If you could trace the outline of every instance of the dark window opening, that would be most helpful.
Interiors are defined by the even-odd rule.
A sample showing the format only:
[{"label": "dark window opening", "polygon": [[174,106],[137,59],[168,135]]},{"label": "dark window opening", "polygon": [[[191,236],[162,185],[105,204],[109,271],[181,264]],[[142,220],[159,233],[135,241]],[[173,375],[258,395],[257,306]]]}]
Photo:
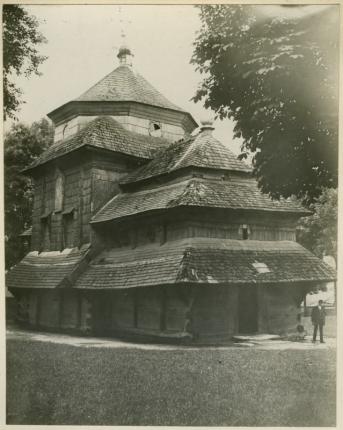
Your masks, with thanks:
[{"label": "dark window opening", "polygon": [[249,239],[250,231],[250,229],[248,225],[244,224],[242,225],[241,225],[239,229],[239,233],[242,239],[245,240]]},{"label": "dark window opening", "polygon": [[149,133],[151,136],[160,137],[162,132],[162,128],[160,123],[151,121],[149,125]]},{"label": "dark window opening", "polygon": [[54,208],[55,212],[58,212],[62,211],[63,206],[64,194],[64,177],[62,173],[58,171],[55,183],[55,201]]},{"label": "dark window opening", "polygon": [[41,228],[40,237],[41,235],[40,242],[40,252],[50,250],[51,236],[51,216],[49,215],[42,218],[41,219]]},{"label": "dark window opening", "polygon": [[246,227],[242,229],[242,234],[243,240],[247,240],[249,236],[248,227],[247,229]]},{"label": "dark window opening", "polygon": [[63,214],[62,223],[63,224],[62,229],[62,249],[71,248],[73,248],[74,244],[74,212],[69,212],[71,213]]}]

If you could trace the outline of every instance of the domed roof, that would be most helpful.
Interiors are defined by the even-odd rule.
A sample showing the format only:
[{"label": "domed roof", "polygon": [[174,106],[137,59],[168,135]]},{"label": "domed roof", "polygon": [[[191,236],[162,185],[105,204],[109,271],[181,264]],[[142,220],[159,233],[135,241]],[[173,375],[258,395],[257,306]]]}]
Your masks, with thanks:
[{"label": "domed roof", "polygon": [[183,111],[180,107],[172,103],[156,89],[142,76],[127,65],[121,65],[114,70],[102,79],[92,87],[75,100],[78,101],[111,101],[115,102],[126,101],[136,102],[155,106],[174,110]]}]

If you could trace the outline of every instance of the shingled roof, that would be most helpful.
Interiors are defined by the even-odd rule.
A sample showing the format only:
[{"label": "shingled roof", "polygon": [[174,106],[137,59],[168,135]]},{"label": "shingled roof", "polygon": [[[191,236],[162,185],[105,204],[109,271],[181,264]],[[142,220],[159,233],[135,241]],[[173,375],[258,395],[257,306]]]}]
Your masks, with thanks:
[{"label": "shingled roof", "polygon": [[[192,238],[169,242],[163,245],[151,244],[135,249],[120,249],[104,252],[95,260],[91,264],[76,282],[75,287],[83,289],[117,289],[152,286],[154,285],[191,284],[271,284],[287,282],[299,282],[314,281],[321,282],[335,280],[335,272],[323,262],[295,242],[282,241],[273,242]],[[260,273],[256,268],[259,263],[268,268],[268,272]]]},{"label": "shingled roof", "polygon": [[296,213],[303,215],[310,214],[300,204],[294,201],[282,199],[278,200],[273,200],[266,195],[261,193],[257,186],[256,180],[252,179],[244,182],[235,182],[215,180],[209,180],[193,178],[170,185],[161,186],[151,189],[128,193],[118,194],[105,205],[93,218],[91,222],[95,223],[107,221],[146,212],[153,210],[161,210],[181,206],[206,207],[229,209],[238,209]]},{"label": "shingled roof", "polygon": [[6,274],[6,284],[7,288],[55,288],[61,286],[81,263],[89,249],[89,245],[85,245],[80,249],[68,249],[62,252],[55,251],[38,253],[37,251],[31,252],[13,268]]},{"label": "shingled roof", "polygon": [[130,67],[125,65],[121,65],[114,70],[76,99],[76,101],[113,101],[117,102],[124,101],[131,101],[160,107],[179,111],[183,111],[182,109],[169,101],[142,76]]},{"label": "shingled roof", "polygon": [[232,153],[228,147],[216,139],[211,134],[200,132],[200,133],[186,140],[182,140],[172,144],[157,153],[152,161],[143,166],[125,178],[122,183],[130,183],[137,182],[161,175],[167,174],[176,170],[191,166],[195,167],[233,171],[250,172],[251,168],[245,163],[239,160],[236,155]]},{"label": "shingled roof", "polygon": [[70,137],[54,144],[42,153],[26,170],[27,171],[37,166],[85,146],[89,146],[146,159],[151,159],[154,153],[162,147],[168,146],[170,142],[162,138],[148,136],[127,130],[117,121],[108,116],[101,116],[91,121],[77,133]]}]

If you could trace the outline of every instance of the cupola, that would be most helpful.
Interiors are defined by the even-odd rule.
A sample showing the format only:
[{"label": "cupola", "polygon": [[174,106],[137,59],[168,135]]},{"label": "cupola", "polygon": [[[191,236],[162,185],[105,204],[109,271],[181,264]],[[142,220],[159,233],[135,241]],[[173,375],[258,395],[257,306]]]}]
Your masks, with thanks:
[{"label": "cupola", "polygon": [[213,127],[213,121],[209,119],[206,119],[201,121],[201,133],[204,135],[212,135],[212,131],[216,128]]},{"label": "cupola", "polygon": [[132,53],[131,49],[126,45],[122,45],[119,49],[119,51],[117,55],[118,60],[119,58],[120,65],[132,67],[132,60],[134,55]]}]

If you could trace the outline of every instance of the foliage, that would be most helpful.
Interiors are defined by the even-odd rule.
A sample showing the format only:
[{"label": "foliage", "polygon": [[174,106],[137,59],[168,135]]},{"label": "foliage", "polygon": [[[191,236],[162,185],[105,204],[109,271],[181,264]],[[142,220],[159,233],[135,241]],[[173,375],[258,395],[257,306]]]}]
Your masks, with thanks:
[{"label": "foliage", "polygon": [[338,64],[339,16],[336,6],[303,6],[288,8],[283,6],[225,5],[202,5],[199,10],[202,24],[195,42],[192,62],[204,77],[193,100],[197,102],[203,99],[205,107],[213,109],[220,118],[231,117],[236,123],[234,136],[243,139],[241,158],[245,158],[249,152],[253,154],[254,171],[261,189],[275,198],[294,195],[309,203],[319,196],[323,187],[337,187],[338,165]]},{"label": "foliage", "polygon": [[321,258],[325,255],[332,255],[337,262],[337,226],[338,204],[338,193],[337,189],[325,189],[321,195],[310,207],[313,212],[313,216],[302,218],[300,221],[297,236],[297,240],[305,247]]},{"label": "foliage", "polygon": [[20,123],[13,125],[10,131],[5,135],[4,148],[5,180],[4,192],[5,196],[5,254],[6,268],[10,268],[14,264],[19,261],[23,253],[22,241],[18,235],[31,225],[33,194],[33,187],[30,179],[21,173],[23,169],[27,166],[49,146],[53,141],[53,128],[46,118],[40,121],[33,123],[30,127]]},{"label": "foliage", "polygon": [[38,30],[39,23],[35,17],[29,15],[21,5],[8,4],[3,6],[3,70],[4,112],[4,119],[9,118],[15,118],[15,113],[22,102],[20,98],[22,92],[16,85],[13,79],[14,74],[19,75],[23,74],[27,77],[33,73],[39,75],[38,67],[48,58],[39,54],[36,46],[47,41]]}]

